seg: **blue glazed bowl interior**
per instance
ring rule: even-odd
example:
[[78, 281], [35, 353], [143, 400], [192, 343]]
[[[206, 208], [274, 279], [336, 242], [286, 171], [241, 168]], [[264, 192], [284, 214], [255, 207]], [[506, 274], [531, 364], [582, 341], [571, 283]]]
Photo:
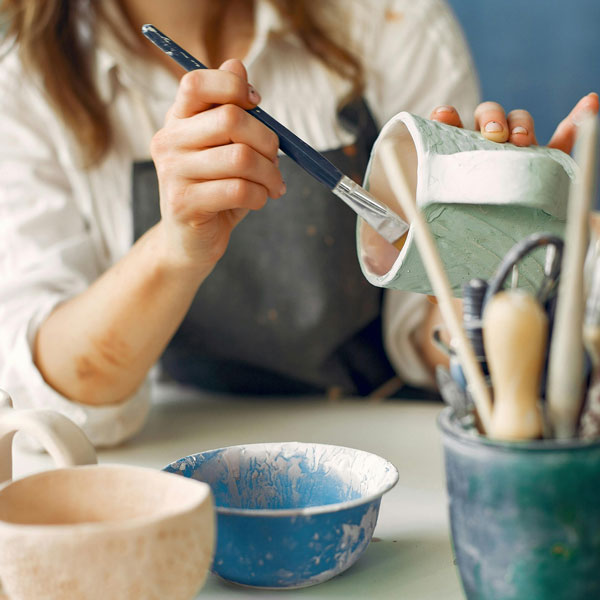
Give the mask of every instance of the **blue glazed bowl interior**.
[[208, 451], [183, 458], [169, 465], [166, 470], [209, 483], [213, 491], [216, 506], [228, 512], [264, 510], [286, 511], [329, 506], [336, 504], [361, 503], [382, 495], [396, 483], [398, 475], [393, 465], [379, 456], [358, 450], [331, 445], [289, 442], [237, 446]]
[[320, 444], [290, 442], [255, 444], [211, 450], [183, 458], [169, 465], [165, 470], [208, 483], [213, 490], [218, 521], [216, 550], [212, 570], [224, 579], [247, 586], [270, 588], [290, 588], [314, 585], [335, 576], [353, 564], [367, 547], [376, 524], [381, 496], [397, 483], [398, 473], [393, 465], [379, 456], [350, 448]]

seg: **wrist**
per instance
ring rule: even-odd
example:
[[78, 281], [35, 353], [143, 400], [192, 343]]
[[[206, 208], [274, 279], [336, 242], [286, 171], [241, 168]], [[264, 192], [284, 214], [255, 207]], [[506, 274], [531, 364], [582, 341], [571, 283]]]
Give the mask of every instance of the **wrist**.
[[214, 268], [220, 257], [207, 254], [198, 256], [186, 252], [184, 246], [179, 240], [173, 241], [173, 234], [162, 220], [149, 231], [143, 237], [148, 246], [148, 250], [153, 254], [157, 268], [165, 273], [175, 275], [179, 277], [183, 277], [199, 286]]

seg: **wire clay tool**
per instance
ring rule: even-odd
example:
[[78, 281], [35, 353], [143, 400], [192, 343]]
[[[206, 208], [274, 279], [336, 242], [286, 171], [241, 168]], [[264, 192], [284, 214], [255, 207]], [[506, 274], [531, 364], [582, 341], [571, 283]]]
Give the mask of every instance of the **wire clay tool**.
[[585, 116], [579, 126], [574, 155], [580, 170], [570, 188], [565, 237], [565, 245], [558, 294], [554, 327], [550, 349], [547, 389], [548, 415], [557, 438], [571, 438], [575, 434], [584, 394], [584, 358], [583, 335], [584, 291], [583, 271], [589, 236], [589, 217], [592, 198], [594, 194], [598, 132], [598, 117], [590, 114]]
[[[338, 169], [320, 153], [298, 137], [259, 107], [246, 111], [259, 120], [278, 135], [281, 150], [313, 177], [328, 187], [334, 194], [340, 198], [384, 238], [392, 244], [399, 242], [409, 229], [408, 224], [386, 206], [377, 201], [372, 195]], [[208, 68], [154, 26], [146, 23], [142, 28], [142, 34], [187, 71]]]
[[[540, 232], [532, 234], [516, 243], [503, 258], [496, 271], [487, 283], [482, 307], [483, 323], [484, 360], [488, 361], [494, 393], [494, 409], [490, 437], [509, 440], [521, 440], [551, 436], [541, 403], [543, 393], [542, 382], [545, 378], [544, 369], [547, 356], [547, 339], [550, 335], [555, 291], [559, 280], [563, 247], [563, 240], [553, 234]], [[511, 273], [514, 281], [518, 265], [526, 256], [546, 246], [546, 262], [543, 278], [534, 297], [518, 289], [503, 291], [504, 286]]]

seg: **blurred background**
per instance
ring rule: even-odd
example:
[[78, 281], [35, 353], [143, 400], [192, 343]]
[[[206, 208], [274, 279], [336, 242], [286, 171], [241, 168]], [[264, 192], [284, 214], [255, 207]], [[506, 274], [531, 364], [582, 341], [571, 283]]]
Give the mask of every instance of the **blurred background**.
[[600, 92], [600, 0], [476, 0], [448, 0], [463, 28], [472, 51], [482, 86], [483, 99], [500, 101], [508, 111], [515, 108], [526, 108], [534, 115], [539, 144], [547, 143], [558, 122], [564, 118], [580, 97], [592, 91]]

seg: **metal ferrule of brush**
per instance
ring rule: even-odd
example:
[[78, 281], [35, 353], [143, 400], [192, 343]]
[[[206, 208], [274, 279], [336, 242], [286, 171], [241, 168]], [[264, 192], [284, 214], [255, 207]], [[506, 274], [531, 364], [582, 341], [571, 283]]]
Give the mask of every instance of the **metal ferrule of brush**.
[[347, 176], [343, 176], [333, 189], [333, 193], [341, 199], [347, 204], [373, 228], [390, 243], [394, 243], [408, 231], [409, 225], [404, 221], [395, 213], [385, 206], [380, 203], [363, 188]]

